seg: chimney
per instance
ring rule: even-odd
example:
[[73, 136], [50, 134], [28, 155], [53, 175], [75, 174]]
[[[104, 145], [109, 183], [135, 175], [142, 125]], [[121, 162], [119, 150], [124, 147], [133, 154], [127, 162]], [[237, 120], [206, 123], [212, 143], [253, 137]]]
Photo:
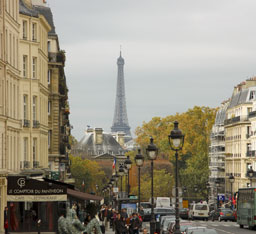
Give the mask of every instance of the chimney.
[[94, 138], [95, 144], [102, 144], [103, 142], [103, 129], [101, 128], [95, 128], [94, 133]]
[[85, 134], [92, 133], [94, 131], [93, 128], [91, 128], [88, 124], [86, 131], [85, 129]]
[[123, 132], [118, 132], [117, 134], [117, 138], [116, 139], [119, 144], [123, 147], [124, 147], [124, 142], [125, 144], [124, 139], [125, 133]]

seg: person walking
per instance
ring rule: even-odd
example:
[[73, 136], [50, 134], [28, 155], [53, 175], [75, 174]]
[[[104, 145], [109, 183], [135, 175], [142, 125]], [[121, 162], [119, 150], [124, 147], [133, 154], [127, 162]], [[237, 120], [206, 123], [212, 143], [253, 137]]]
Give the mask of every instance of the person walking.
[[131, 224], [130, 227], [132, 231], [133, 234], [139, 234], [139, 231], [141, 227], [141, 223], [136, 213], [133, 213], [132, 216], [133, 216], [131, 220]]
[[117, 217], [115, 221], [115, 234], [125, 234], [127, 233], [127, 229], [125, 225], [125, 223], [123, 219], [123, 217], [122, 219], [120, 212], [119, 214], [118, 212]]

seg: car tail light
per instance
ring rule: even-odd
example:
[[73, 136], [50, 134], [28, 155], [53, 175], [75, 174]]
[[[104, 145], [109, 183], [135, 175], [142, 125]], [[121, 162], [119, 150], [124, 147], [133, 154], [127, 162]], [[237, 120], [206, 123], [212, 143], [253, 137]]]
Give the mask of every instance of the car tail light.
[[224, 215], [224, 213], [222, 212], [220, 212], [220, 215]]
[[256, 216], [254, 216], [254, 220], [256, 220]]

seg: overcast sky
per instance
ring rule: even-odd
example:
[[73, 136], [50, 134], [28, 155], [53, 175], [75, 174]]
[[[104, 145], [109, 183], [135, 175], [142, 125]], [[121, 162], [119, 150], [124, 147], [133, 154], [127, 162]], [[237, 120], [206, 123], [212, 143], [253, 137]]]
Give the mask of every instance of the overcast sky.
[[120, 45], [122, 45], [122, 54], [125, 60], [124, 74], [125, 78], [126, 100], [129, 123], [134, 136], [135, 127], [142, 125], [143, 121], [149, 122], [155, 116], [163, 117], [180, 112], [184, 112], [196, 105], [202, 106], [217, 107], [224, 100], [230, 97], [234, 86], [246, 79], [256, 75], [256, 0], [128, 0], [47, 0], [52, 10], [61, 49], [65, 49], [67, 60], [65, 69], [69, 91], [69, 98], [71, 110], [70, 120], [74, 128], [71, 133], [80, 141], [88, 124], [92, 127], [102, 127], [104, 131], [109, 132], [113, 120], [115, 101], [117, 70], [116, 61], [119, 55]]

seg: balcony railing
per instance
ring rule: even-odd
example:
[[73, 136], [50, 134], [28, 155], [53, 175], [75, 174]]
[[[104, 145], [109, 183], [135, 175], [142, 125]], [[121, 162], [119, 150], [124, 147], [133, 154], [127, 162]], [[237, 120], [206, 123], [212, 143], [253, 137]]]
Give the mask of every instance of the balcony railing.
[[39, 166], [39, 162], [37, 161], [33, 161], [33, 168], [38, 168]]
[[244, 115], [246, 116], [237, 116], [230, 119], [228, 119], [224, 120], [224, 125], [227, 125], [239, 122], [248, 121], [248, 115]]
[[249, 157], [255, 157], [256, 154], [255, 151], [247, 151], [246, 156]]
[[30, 127], [30, 121], [25, 119], [23, 121], [23, 127], [28, 127], [26, 128]]
[[253, 112], [249, 112], [249, 118], [251, 118], [256, 117], [256, 111], [251, 111]]
[[30, 168], [30, 162], [28, 161], [21, 161], [20, 164], [20, 169], [25, 169]]
[[39, 121], [35, 120], [33, 120], [33, 128], [39, 128], [40, 126], [40, 125]]

